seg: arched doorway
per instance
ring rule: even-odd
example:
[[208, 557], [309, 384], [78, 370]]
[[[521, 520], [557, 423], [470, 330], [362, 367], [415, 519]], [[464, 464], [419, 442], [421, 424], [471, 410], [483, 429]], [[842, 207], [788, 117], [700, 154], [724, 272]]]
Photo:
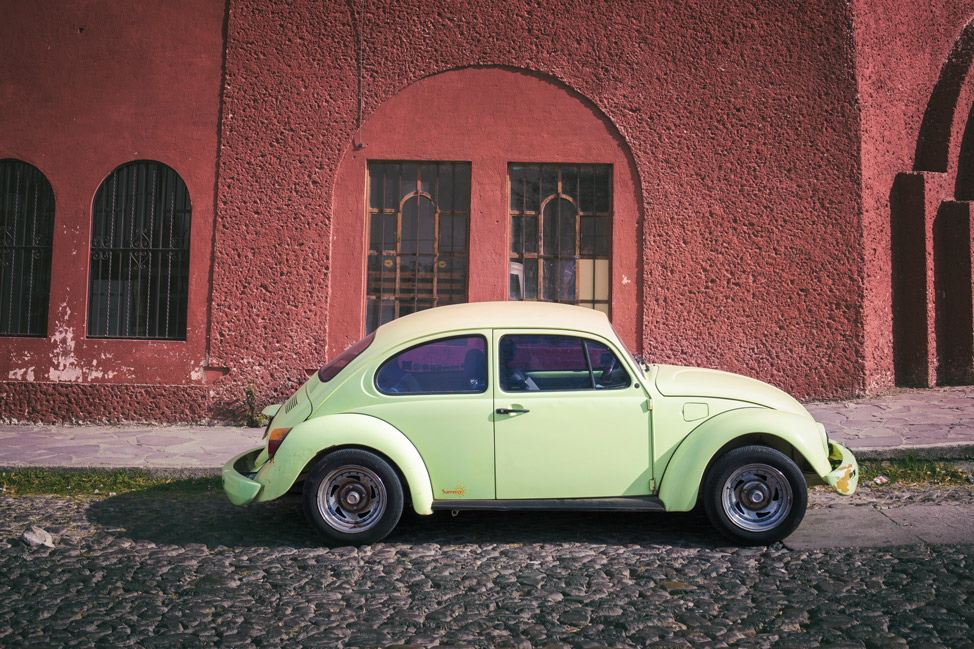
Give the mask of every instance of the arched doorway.
[[592, 103], [557, 80], [531, 72], [499, 67], [470, 67], [433, 75], [410, 85], [381, 105], [362, 125], [361, 140], [347, 149], [338, 172], [333, 200], [328, 354], [332, 356], [382, 321], [417, 309], [459, 301], [534, 299], [568, 302], [606, 311], [625, 342], [635, 348], [640, 340], [641, 210], [638, 180], [629, 147], [609, 119]]

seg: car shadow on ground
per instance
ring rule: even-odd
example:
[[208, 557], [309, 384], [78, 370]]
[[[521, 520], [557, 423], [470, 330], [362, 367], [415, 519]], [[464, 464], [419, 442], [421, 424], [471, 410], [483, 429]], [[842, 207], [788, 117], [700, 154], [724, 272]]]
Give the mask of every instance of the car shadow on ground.
[[[175, 545], [202, 544], [209, 546], [314, 548], [325, 546], [325, 541], [305, 522], [299, 497], [289, 496], [273, 502], [237, 507], [229, 503], [222, 493], [174, 494], [165, 489], [149, 489], [142, 491], [125, 493], [91, 502], [86, 512], [88, 521], [108, 534], [133, 540]], [[431, 516], [420, 516], [407, 509], [396, 529], [384, 542], [392, 544], [419, 545], [573, 543], [613, 545], [662, 545], [711, 548], [726, 545], [701, 513], [517, 512], [463, 512], [454, 517], [448, 512], [438, 512]]]

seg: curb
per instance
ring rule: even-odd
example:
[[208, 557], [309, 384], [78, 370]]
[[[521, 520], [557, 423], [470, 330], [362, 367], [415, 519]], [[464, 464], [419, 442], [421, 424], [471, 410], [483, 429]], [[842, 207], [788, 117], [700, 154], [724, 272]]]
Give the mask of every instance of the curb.
[[[965, 442], [961, 443], [933, 444], [920, 446], [901, 445], [894, 447], [849, 447], [857, 460], [894, 460], [911, 458], [929, 460], [965, 460], [974, 459], [974, 443]], [[848, 446], [847, 441], [842, 443]]]

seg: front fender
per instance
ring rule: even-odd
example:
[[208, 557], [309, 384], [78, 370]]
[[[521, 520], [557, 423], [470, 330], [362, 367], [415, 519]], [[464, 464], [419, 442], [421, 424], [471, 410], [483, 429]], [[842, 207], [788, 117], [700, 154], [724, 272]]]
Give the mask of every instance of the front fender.
[[390, 459], [398, 468], [407, 482], [415, 511], [419, 514], [431, 514], [432, 496], [431, 482], [425, 464], [415, 446], [397, 429], [383, 420], [363, 414], [335, 414], [310, 419], [292, 428], [273, 457], [262, 465], [254, 478], [262, 487], [255, 500], [266, 501], [274, 499], [287, 492], [312, 460], [323, 450], [334, 447], [353, 446], [373, 449]]
[[825, 476], [832, 470], [826, 453], [822, 447], [822, 439], [818, 424], [812, 418], [788, 412], [761, 408], [740, 408], [717, 415], [694, 429], [679, 445], [665, 468], [660, 485], [659, 497], [669, 511], [688, 511], [695, 506], [706, 469], [718, 451], [735, 439], [749, 434], [759, 434], [767, 439], [776, 438], [793, 446], [819, 476]]

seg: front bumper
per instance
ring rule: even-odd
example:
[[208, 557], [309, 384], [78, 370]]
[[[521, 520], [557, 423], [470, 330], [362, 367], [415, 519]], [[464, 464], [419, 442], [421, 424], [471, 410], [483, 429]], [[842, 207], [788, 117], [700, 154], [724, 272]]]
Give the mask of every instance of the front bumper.
[[859, 469], [858, 464], [853, 454], [849, 449], [838, 443], [829, 441], [829, 458], [831, 465], [838, 467], [823, 477], [826, 483], [833, 487], [839, 493], [845, 495], [852, 495], [857, 488], [859, 477]]
[[222, 470], [222, 480], [224, 490], [231, 502], [236, 505], [242, 505], [252, 502], [257, 496], [263, 485], [251, 478], [255, 472], [255, 461], [265, 447], [261, 446], [247, 451], [235, 457], [226, 463]]

